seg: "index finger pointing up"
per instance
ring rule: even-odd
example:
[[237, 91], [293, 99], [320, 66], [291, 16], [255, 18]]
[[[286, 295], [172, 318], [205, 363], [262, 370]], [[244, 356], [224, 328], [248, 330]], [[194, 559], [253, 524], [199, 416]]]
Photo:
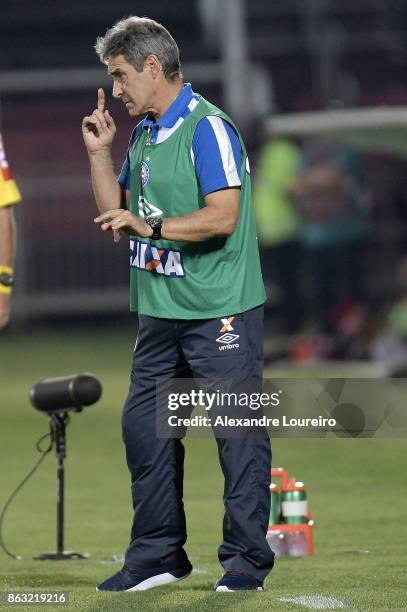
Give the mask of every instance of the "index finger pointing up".
[[98, 110], [102, 112], [103, 113], [105, 109], [105, 94], [103, 89], [99, 87], [98, 92], [98, 102], [97, 104]]

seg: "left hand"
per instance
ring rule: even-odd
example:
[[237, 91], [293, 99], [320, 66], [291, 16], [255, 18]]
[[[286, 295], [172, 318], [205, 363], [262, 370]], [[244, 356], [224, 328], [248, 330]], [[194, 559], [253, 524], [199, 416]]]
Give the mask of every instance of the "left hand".
[[133, 235], [143, 238], [147, 238], [151, 236], [153, 232], [152, 228], [143, 220], [127, 210], [115, 209], [103, 213], [94, 219], [94, 222], [100, 224], [102, 231], [113, 231], [115, 243], [119, 240], [122, 234]]

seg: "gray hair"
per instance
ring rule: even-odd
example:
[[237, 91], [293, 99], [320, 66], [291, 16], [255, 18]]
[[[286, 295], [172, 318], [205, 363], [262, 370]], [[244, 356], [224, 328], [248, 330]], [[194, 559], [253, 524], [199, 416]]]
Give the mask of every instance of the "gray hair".
[[177, 78], [182, 78], [178, 47], [174, 39], [165, 27], [159, 23], [146, 17], [131, 16], [117, 22], [114, 26], [108, 29], [104, 37], [97, 37], [95, 49], [101, 61], [106, 64], [115, 56], [123, 55], [127, 62], [133, 66], [138, 72], [142, 72], [145, 61], [149, 55], [156, 55], [163, 68], [164, 75], [167, 80], [172, 81]]

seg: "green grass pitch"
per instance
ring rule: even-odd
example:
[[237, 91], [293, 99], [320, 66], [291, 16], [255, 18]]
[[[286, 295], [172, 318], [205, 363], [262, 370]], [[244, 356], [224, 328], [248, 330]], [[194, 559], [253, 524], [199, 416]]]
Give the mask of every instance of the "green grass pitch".
[[[51, 562], [32, 561], [32, 555], [55, 549], [55, 456], [51, 454], [12, 504], [5, 521], [5, 540], [8, 547], [25, 558], [21, 561], [11, 560], [0, 550], [0, 589], [25, 590], [70, 591], [69, 608], [48, 606], [40, 609], [109, 612], [157, 610], [295, 610], [307, 609], [303, 605], [278, 599], [305, 596], [331, 597], [350, 609], [380, 610], [407, 609], [407, 559], [406, 484], [407, 446], [405, 440], [281, 439], [273, 441], [273, 465], [283, 465], [290, 473], [305, 481], [315, 521], [315, 557], [278, 560], [263, 593], [229, 594], [212, 592], [213, 583], [221, 574], [216, 551], [221, 538], [222, 502], [222, 480], [214, 440], [193, 438], [187, 440], [185, 498], [189, 535], [186, 548], [196, 570], [190, 578], [175, 585], [142, 593], [102, 594], [95, 592], [95, 585], [121, 566], [111, 560], [114, 555], [122, 554], [127, 543], [131, 518], [129, 481], [120, 434], [120, 411], [128, 384], [129, 365], [135, 334], [133, 330], [100, 328], [87, 331], [59, 332], [5, 333], [0, 340], [0, 507], [38, 457], [34, 442], [48, 429], [46, 417], [33, 409], [28, 402], [29, 387], [42, 378], [91, 370], [103, 381], [104, 393], [100, 403], [73, 417], [68, 429], [66, 472], [66, 549], [90, 553], [87, 561]], [[14, 608], [28, 611], [33, 606]]]

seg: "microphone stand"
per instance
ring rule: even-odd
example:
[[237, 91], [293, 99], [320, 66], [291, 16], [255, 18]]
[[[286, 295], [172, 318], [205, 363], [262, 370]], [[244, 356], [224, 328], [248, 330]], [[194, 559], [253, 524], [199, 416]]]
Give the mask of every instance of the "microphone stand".
[[57, 460], [57, 539], [56, 552], [47, 552], [34, 557], [34, 560], [72, 560], [86, 559], [88, 555], [85, 555], [78, 552], [68, 551], [64, 551], [64, 460], [66, 456], [66, 426], [69, 421], [69, 416], [66, 411], [61, 413], [52, 413], [50, 417], [52, 430], [53, 442], [55, 442], [55, 448]]

